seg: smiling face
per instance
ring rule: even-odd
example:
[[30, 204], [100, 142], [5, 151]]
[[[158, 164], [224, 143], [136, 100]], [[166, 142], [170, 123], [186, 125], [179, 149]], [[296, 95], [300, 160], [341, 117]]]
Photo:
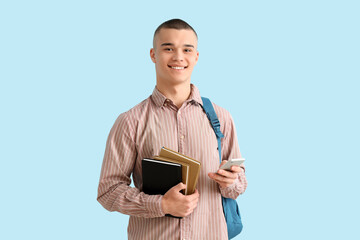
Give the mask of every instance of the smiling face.
[[152, 60], [155, 64], [157, 81], [157, 85], [168, 86], [174, 86], [180, 84], [190, 84], [192, 71], [198, 60], [199, 54], [197, 50], [197, 38], [194, 32], [191, 30], [184, 29], [180, 30], [163, 28], [155, 35], [154, 42], [154, 47], [150, 51], [150, 55]]

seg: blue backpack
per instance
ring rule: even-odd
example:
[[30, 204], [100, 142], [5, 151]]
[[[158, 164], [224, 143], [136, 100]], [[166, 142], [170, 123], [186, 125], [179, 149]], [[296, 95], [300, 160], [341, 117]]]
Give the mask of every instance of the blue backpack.
[[[222, 202], [225, 219], [227, 224], [228, 234], [229, 239], [231, 239], [238, 235], [242, 230], [243, 226], [242, 223], [239, 209], [236, 200], [230, 198], [226, 198], [222, 197]], [[221, 140], [224, 136], [220, 129], [220, 123], [210, 100], [208, 98], [202, 97], [203, 104], [203, 108], [207, 116], [216, 135], [218, 143], [219, 158], [221, 164]]]

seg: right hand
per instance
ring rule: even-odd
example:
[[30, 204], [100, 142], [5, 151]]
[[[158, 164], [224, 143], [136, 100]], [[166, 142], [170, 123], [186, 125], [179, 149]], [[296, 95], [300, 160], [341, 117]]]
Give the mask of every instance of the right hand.
[[193, 212], [194, 209], [197, 205], [199, 197], [199, 194], [197, 190], [192, 194], [190, 195], [183, 195], [180, 191], [186, 188], [186, 185], [182, 183], [179, 183], [167, 191], [163, 197], [161, 203], [162, 208], [164, 213], [179, 217], [185, 217]]

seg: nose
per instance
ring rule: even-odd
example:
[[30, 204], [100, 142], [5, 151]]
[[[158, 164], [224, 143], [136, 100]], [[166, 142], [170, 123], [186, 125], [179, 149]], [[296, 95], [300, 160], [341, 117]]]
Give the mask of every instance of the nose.
[[175, 50], [172, 59], [174, 61], [183, 61], [183, 53], [180, 49], [176, 51]]

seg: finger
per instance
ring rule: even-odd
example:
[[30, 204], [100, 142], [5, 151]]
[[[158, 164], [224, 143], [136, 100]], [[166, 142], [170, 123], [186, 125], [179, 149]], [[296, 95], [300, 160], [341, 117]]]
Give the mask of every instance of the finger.
[[233, 184], [233, 182], [228, 182], [216, 181], [214, 181], [222, 187], [227, 187]]
[[193, 193], [194, 197], [192, 202], [194, 202], [196, 204], [198, 201], [200, 196], [197, 190], [196, 189], [194, 195]]
[[217, 182], [217, 183], [222, 184], [231, 184], [233, 183], [235, 179], [230, 178], [222, 176], [222, 175], [217, 174], [213, 174], [213, 176], [211, 178]]
[[234, 173], [230, 171], [224, 170], [218, 170], [217, 174], [218, 172], [218, 176], [219, 175], [229, 178], [233, 179], [237, 178], [237, 173]]
[[218, 179], [218, 175], [219, 177], [220, 175], [216, 173], [208, 173], [208, 175], [211, 179], [216, 180]]
[[192, 201], [196, 200], [200, 197], [199, 196], [197, 189], [195, 189], [195, 192], [193, 194], [187, 195], [184, 197], [188, 199], [186, 200]]
[[190, 195], [187, 196], [195, 196], [193, 197], [197, 198], [199, 197], [199, 193], [197, 189], [195, 189], [194, 193]]
[[196, 207], [198, 203], [198, 199], [199, 198], [195, 199], [189, 204], [191, 211], [195, 208], [196, 208]]
[[216, 173], [210, 173], [208, 174], [211, 179], [219, 183], [222, 182], [224, 181], [221, 179], [225, 179], [226, 178]]
[[231, 171], [236, 173], [240, 173], [241, 169], [241, 167], [237, 166], [232, 166], [231, 169]]
[[190, 211], [191, 214], [197, 206], [197, 204], [195, 204], [190, 208], [189, 212]]

